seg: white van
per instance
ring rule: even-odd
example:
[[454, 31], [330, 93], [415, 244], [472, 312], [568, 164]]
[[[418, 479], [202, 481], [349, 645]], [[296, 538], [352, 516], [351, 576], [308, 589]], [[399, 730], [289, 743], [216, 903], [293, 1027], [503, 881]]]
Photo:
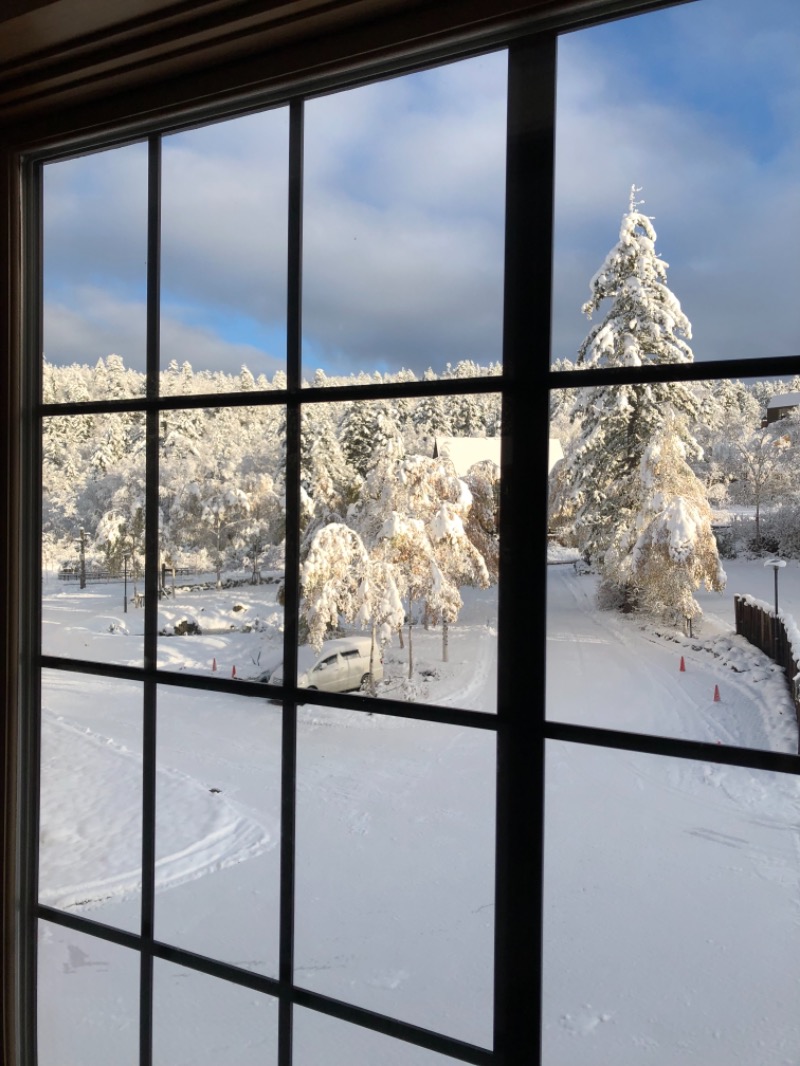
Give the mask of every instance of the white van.
[[[352, 636], [325, 641], [318, 653], [310, 644], [298, 647], [298, 687], [334, 692], [343, 692], [357, 690], [368, 685], [370, 678], [370, 657], [371, 637]], [[262, 672], [255, 680], [272, 684], [283, 684], [283, 664], [280, 660], [275, 666]], [[376, 644], [374, 648], [373, 674], [376, 682], [383, 680], [383, 664], [380, 646]]]

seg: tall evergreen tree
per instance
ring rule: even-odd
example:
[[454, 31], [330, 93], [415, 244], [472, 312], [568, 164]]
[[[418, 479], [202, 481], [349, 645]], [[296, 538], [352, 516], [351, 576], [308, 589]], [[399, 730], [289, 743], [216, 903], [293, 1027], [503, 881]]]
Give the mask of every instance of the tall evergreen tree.
[[[700, 450], [689, 429], [698, 417], [700, 400], [695, 390], [681, 383], [652, 383], [584, 388], [578, 391], [571, 419], [580, 423], [580, 432], [565, 462], [562, 504], [573, 511], [578, 546], [612, 585], [622, 586], [624, 595], [636, 595], [619, 564], [619, 545], [633, 543], [631, 536], [641, 504], [641, 461], [649, 443], [659, 436], [670, 418], [687, 460], [699, 458]], [[619, 238], [590, 283], [591, 297], [581, 310], [590, 317], [605, 301], [611, 301], [603, 320], [591, 330], [578, 351], [578, 365], [605, 367], [692, 362], [694, 356], [687, 342], [691, 337], [691, 325], [666, 282], [667, 265], [655, 251], [656, 234], [650, 218], [640, 212], [636, 186], [632, 187], [629, 208], [622, 220]], [[614, 545], [614, 566], [605, 566], [606, 552]]]

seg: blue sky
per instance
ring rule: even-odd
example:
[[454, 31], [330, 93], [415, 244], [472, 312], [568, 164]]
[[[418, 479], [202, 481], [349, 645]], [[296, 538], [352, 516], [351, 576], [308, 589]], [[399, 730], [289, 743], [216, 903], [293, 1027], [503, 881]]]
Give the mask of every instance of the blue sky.
[[[800, 351], [800, 254], [800, 5], [793, 0], [701, 0], [672, 9], [566, 35], [559, 44], [553, 357], [572, 357], [590, 325], [580, 312], [591, 277], [616, 238], [632, 182], [638, 185], [658, 233], [658, 251], [670, 265], [669, 282], [692, 322], [695, 359], [793, 354]], [[487, 363], [501, 357], [506, 57], [501, 53], [311, 101], [307, 107], [305, 159], [304, 364], [308, 374], [319, 364], [330, 373], [410, 367], [419, 373], [465, 358]], [[285, 364], [287, 112], [279, 109], [168, 138], [164, 147], [162, 357], [202, 368], [272, 373]], [[143, 369], [146, 159], [143, 145], [136, 145], [45, 168], [45, 353], [53, 362], [92, 362], [113, 350]]]

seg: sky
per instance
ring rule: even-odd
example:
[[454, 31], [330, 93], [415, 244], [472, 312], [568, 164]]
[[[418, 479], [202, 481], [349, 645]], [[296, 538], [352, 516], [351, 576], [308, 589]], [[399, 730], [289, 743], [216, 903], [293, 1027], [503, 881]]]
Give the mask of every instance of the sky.
[[[670, 265], [668, 281], [693, 325], [692, 345], [696, 360], [800, 354], [798, 230], [800, 222], [800, 8], [795, 0], [698, 0], [675, 8], [564, 35], [558, 53], [554, 278], [551, 353], [531, 351], [532, 358], [573, 358], [591, 325], [581, 313], [591, 278], [617, 237], [632, 183], [658, 231], [657, 251]], [[411, 369], [417, 374], [468, 358], [484, 365], [501, 359], [506, 55], [501, 52], [309, 101], [306, 108], [304, 197], [303, 368], [308, 377], [318, 366], [330, 374]], [[161, 340], [162, 364], [188, 361], [196, 369], [272, 374], [285, 367], [288, 152], [288, 112], [280, 108], [163, 139]], [[56, 363], [90, 363], [114, 351], [133, 367], [144, 370], [147, 151], [140, 143], [45, 167], [45, 357]]]

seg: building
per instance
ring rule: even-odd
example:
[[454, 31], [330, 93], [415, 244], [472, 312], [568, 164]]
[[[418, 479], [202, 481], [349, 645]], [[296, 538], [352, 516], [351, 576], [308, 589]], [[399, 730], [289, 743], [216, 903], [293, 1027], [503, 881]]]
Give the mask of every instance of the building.
[[[446, 457], [451, 459], [459, 476], [463, 477], [472, 465], [480, 461], [489, 460], [500, 466], [500, 438], [436, 437], [434, 445], [434, 457]], [[564, 456], [560, 441], [551, 437], [549, 441], [548, 459], [549, 473]]]
[[787, 417], [800, 406], [800, 392], [789, 392], [791, 393], [779, 394], [771, 397], [767, 405], [767, 416], [766, 423], [768, 425]]

